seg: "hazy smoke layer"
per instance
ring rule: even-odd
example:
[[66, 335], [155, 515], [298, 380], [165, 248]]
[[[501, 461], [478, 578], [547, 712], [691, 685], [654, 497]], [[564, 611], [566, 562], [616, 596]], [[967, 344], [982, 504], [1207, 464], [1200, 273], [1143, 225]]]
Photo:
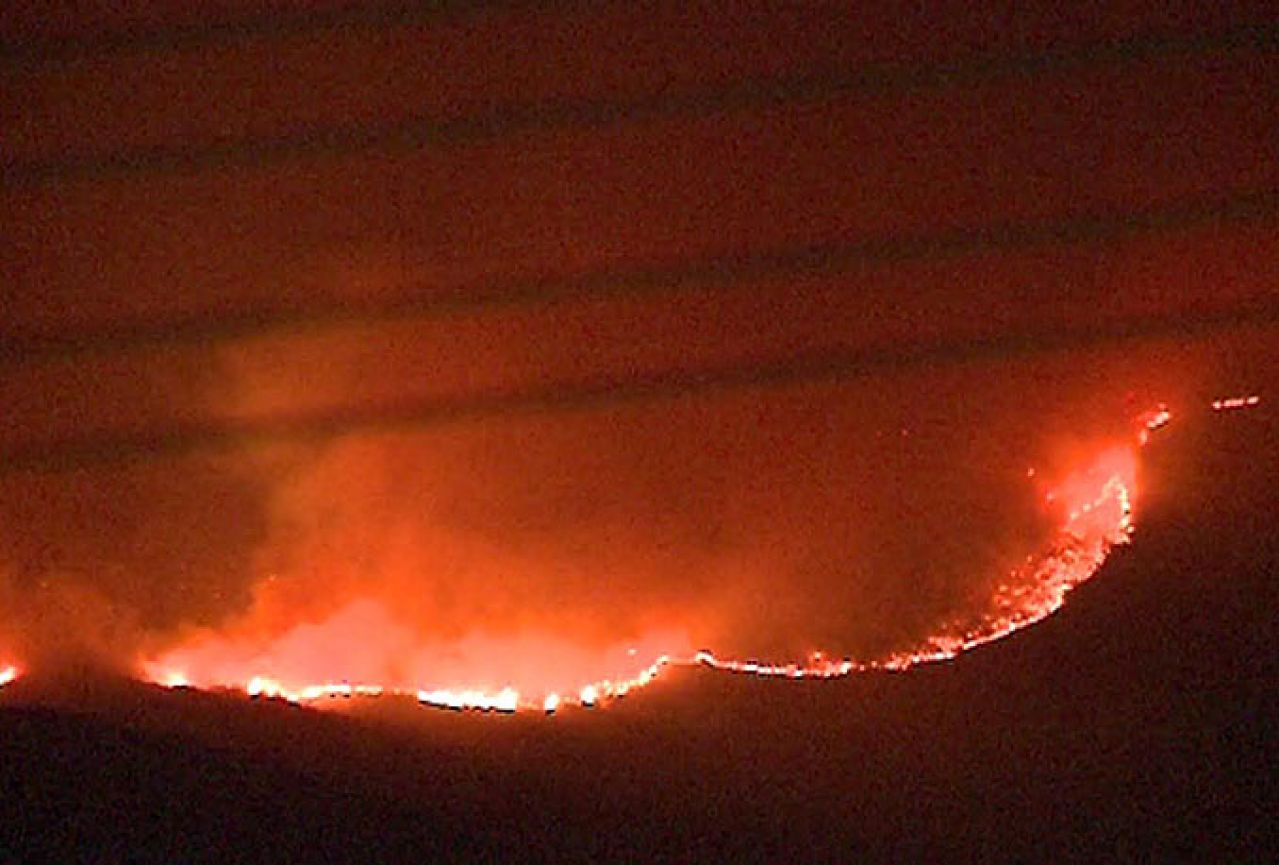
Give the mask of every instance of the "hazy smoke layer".
[[[950, 617], [981, 608], [998, 578], [1045, 542], [1060, 517], [1043, 499], [1044, 486], [1097, 444], [1127, 436], [1129, 408], [1145, 398], [1110, 382], [1131, 383], [1132, 357], [1047, 357], [1020, 364], [975, 364], [945, 372], [918, 370], [864, 381], [726, 393], [565, 413], [498, 417], [413, 432], [350, 435], [318, 444], [282, 444], [206, 456], [6, 478], [3, 511], [5, 642], [29, 663], [86, 656], [132, 666], [139, 656], [226, 639], [221, 660], [305, 666], [311, 654], [347, 674], [410, 679], [428, 669], [475, 677], [477, 664], [510, 672], [555, 662], [584, 668], [630, 644], [651, 652], [710, 644], [726, 651], [790, 657], [818, 647], [865, 657], [915, 643]], [[226, 356], [213, 376], [190, 374], [187, 399], [231, 414], [250, 415], [288, 392], [358, 403], [371, 377], [413, 380], [412, 352], [393, 369], [366, 346], [335, 345], [316, 353]], [[312, 390], [303, 387], [309, 358], [330, 369]]]
[[[146, 635], [165, 634], [190, 621], [215, 621], [248, 603], [255, 576], [253, 552], [266, 536], [271, 484], [242, 453], [43, 471], [6, 471], [0, 478], [0, 641], [32, 665], [60, 659], [117, 664], [127, 663]], [[118, 430], [162, 428], [186, 421], [207, 409], [225, 383], [224, 373], [205, 356], [199, 355], [153, 363], [117, 364], [56, 364], [32, 377], [8, 376], [3, 395], [11, 410], [2, 426], [6, 444], [48, 441], [97, 429]]]

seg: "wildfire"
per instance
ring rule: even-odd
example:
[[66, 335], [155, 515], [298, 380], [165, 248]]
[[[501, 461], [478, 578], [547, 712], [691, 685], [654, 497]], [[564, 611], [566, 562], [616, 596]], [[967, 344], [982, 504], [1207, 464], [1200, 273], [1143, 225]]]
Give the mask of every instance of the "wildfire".
[[1247, 396], [1242, 396], [1217, 399], [1212, 402], [1211, 406], [1214, 411], [1223, 411], [1236, 410], [1255, 407], [1260, 404], [1260, 396], [1256, 395], [1251, 395]]
[[[239, 687], [250, 696], [310, 704], [323, 700], [390, 693], [413, 694], [422, 706], [457, 711], [467, 710], [502, 715], [528, 710], [553, 715], [567, 707], [595, 709], [656, 681], [671, 666], [697, 666], [720, 672], [777, 679], [834, 679], [869, 670], [904, 670], [923, 664], [947, 660], [963, 652], [994, 641], [1044, 619], [1062, 606], [1069, 592], [1095, 574], [1114, 546], [1128, 542], [1133, 530], [1137, 452], [1153, 433], [1170, 423], [1173, 416], [1167, 405], [1161, 404], [1137, 419], [1136, 444], [1108, 448], [1049, 492], [1045, 499], [1061, 508], [1063, 519], [1055, 541], [1043, 555], [1030, 558], [998, 585], [987, 613], [968, 620], [956, 621], [915, 649], [875, 660], [833, 659], [817, 651], [802, 662], [773, 663], [719, 657], [707, 649], [688, 654], [660, 654], [652, 663], [628, 675], [590, 681], [573, 688], [556, 688], [528, 694], [509, 684], [498, 687], [425, 688], [415, 689], [369, 684], [332, 683], [295, 686], [259, 674]], [[188, 687], [191, 683], [174, 663], [200, 661], [200, 646], [144, 667], [145, 678], [172, 687]], [[1255, 407], [1261, 400], [1256, 395], [1213, 400], [1213, 412]], [[638, 651], [630, 647], [625, 656], [632, 662]], [[9, 681], [17, 674], [9, 667]]]
[[0, 668], [0, 687], [4, 687], [17, 679], [20, 674], [16, 665], [9, 665]]
[[1172, 415], [1165, 403], [1160, 403], [1156, 409], [1146, 412], [1138, 418], [1141, 426], [1138, 433], [1139, 444], [1144, 446], [1148, 442], [1151, 433], [1165, 426], [1171, 421]]
[[[293, 703], [308, 703], [327, 698], [349, 698], [353, 696], [379, 696], [386, 690], [380, 685], [352, 685], [348, 683], [330, 683], [306, 686], [297, 690], [291, 690], [276, 680], [256, 675], [243, 688], [250, 697], [261, 697], [284, 700]], [[184, 676], [178, 676], [182, 684], [175, 687], [190, 687]]]
[[[595, 708], [621, 698], [655, 681], [669, 666], [699, 666], [721, 672], [784, 679], [834, 679], [867, 670], [903, 670], [917, 665], [949, 659], [964, 651], [998, 639], [1047, 617], [1062, 605], [1068, 592], [1097, 571], [1113, 545], [1126, 542], [1131, 533], [1136, 456], [1132, 447], [1118, 447], [1099, 454], [1092, 463], [1060, 484], [1051, 497], [1066, 507], [1066, 519], [1051, 550], [1012, 572], [999, 586], [991, 604], [992, 612], [971, 622], [955, 624], [951, 632], [936, 635], [914, 650], [875, 660], [832, 659], [818, 651], [802, 662], [774, 663], [723, 658], [706, 649], [684, 656], [665, 654], [630, 675], [591, 681], [566, 692], [556, 690], [530, 696], [509, 685], [491, 689], [482, 687], [402, 689], [340, 683], [291, 686], [277, 679], [257, 674], [243, 685], [244, 692], [255, 698], [277, 699], [297, 704], [357, 696], [376, 696], [385, 692], [414, 694], [421, 705], [446, 710], [504, 714], [530, 710], [552, 715], [566, 707]], [[188, 676], [158, 663], [147, 667], [147, 678], [172, 687], [189, 687]], [[1144, 420], [1141, 433], [1164, 426], [1172, 416], [1164, 406]], [[185, 659], [198, 660], [200, 653], [197, 647]], [[636, 649], [626, 651], [627, 658], [634, 658]]]
[[[1069, 591], [1092, 576], [1105, 560], [1112, 546], [1128, 541], [1132, 531], [1135, 454], [1126, 447], [1104, 452], [1087, 470], [1067, 480], [1054, 497], [1080, 502], [1072, 508], [1053, 548], [1040, 561], [1033, 560], [1010, 574], [1008, 580], [1000, 584], [991, 605], [994, 611], [966, 625], [956, 625], [956, 631], [931, 637], [918, 649], [871, 661], [831, 660], [818, 651], [805, 663], [766, 664], [753, 660], [721, 660], [708, 650], [699, 651], [692, 662], [720, 671], [774, 678], [825, 679], [841, 677], [868, 670], [904, 670], [923, 664], [948, 660], [966, 651], [999, 639], [1044, 619], [1062, 606]], [[1100, 477], [1104, 479], [1094, 497], [1077, 499], [1078, 492]], [[1158, 427], [1166, 424], [1172, 415], [1160, 408]]]
[[822, 679], [846, 676], [855, 671], [867, 669], [870, 665], [856, 663], [847, 658], [837, 662], [826, 660], [822, 652], [814, 652], [806, 663], [767, 664], [754, 660], [719, 659], [710, 650], [702, 649], [694, 656], [691, 662], [717, 671], [746, 674], [769, 678], [783, 678], [798, 679], [811, 678]]
[[495, 693], [473, 690], [452, 691], [445, 689], [418, 692], [417, 697], [420, 703], [428, 706], [455, 710], [472, 709], [484, 712], [512, 713], [521, 707], [520, 694], [513, 688], [507, 687]]

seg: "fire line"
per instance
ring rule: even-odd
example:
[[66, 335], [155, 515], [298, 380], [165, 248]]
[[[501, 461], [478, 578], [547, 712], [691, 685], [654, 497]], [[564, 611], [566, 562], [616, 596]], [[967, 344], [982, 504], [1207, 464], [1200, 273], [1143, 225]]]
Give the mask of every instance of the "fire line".
[[[292, 687], [264, 675], [256, 675], [237, 688], [252, 696], [309, 705], [330, 699], [389, 694], [413, 695], [423, 707], [504, 715], [536, 711], [551, 716], [567, 708], [596, 709], [623, 698], [647, 686], [672, 667], [700, 667], [722, 673], [788, 680], [831, 680], [873, 670], [904, 671], [923, 664], [941, 662], [1041, 621], [1061, 607], [1070, 591], [1096, 573], [1114, 546], [1128, 542], [1134, 530], [1136, 452], [1154, 432], [1169, 424], [1173, 415], [1164, 403], [1137, 418], [1135, 443], [1104, 450], [1047, 496], [1068, 504], [1067, 518], [1047, 552], [1016, 569], [998, 587], [987, 614], [927, 640], [915, 649], [868, 661], [828, 657], [819, 651], [804, 660], [779, 663], [721, 657], [706, 648], [690, 655], [663, 654], [629, 676], [587, 682], [572, 690], [525, 695], [510, 685], [499, 689], [430, 687], [416, 690], [389, 688], [373, 683], [333, 682]], [[144, 678], [164, 685], [188, 687], [187, 674], [153, 662], [144, 669]]]
[[[424, 687], [419, 689], [394, 688], [375, 683], [329, 682], [293, 687], [264, 673], [241, 683], [203, 682], [158, 658], [142, 665], [139, 678], [174, 689], [197, 687], [237, 690], [251, 697], [311, 705], [335, 699], [370, 698], [388, 694], [412, 695], [424, 707], [507, 715], [522, 711], [554, 715], [568, 708], [597, 709], [646, 687], [673, 667], [699, 667], [721, 673], [787, 680], [831, 680], [869, 671], [904, 671], [921, 665], [944, 661], [1037, 623], [1058, 610], [1071, 590], [1094, 576], [1114, 547], [1129, 542], [1134, 530], [1136, 456], [1154, 432], [1167, 426], [1174, 418], [1167, 405], [1161, 404], [1137, 418], [1134, 441], [1104, 450], [1045, 496], [1067, 504], [1066, 517], [1049, 549], [1037, 557], [1030, 557], [998, 586], [987, 613], [931, 637], [912, 650], [872, 660], [836, 659], [817, 651], [804, 660], [779, 663], [721, 657], [707, 648], [688, 655], [662, 654], [628, 676], [585, 682], [575, 689], [525, 695], [511, 685], [497, 689]], [[1235, 411], [1257, 407], [1262, 400], [1257, 394], [1216, 399], [1207, 406], [1214, 412]], [[0, 688], [15, 681], [23, 673], [17, 663], [0, 667]]]

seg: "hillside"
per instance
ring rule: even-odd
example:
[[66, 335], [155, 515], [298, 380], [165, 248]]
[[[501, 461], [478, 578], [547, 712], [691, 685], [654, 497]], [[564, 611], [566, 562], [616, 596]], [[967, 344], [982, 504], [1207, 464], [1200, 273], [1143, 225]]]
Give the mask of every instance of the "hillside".
[[1270, 768], [1279, 762], [1272, 731], [1279, 656], [1279, 537], [1270, 520], [1279, 507], [1272, 418], [1260, 412], [1179, 425], [1148, 452], [1140, 532], [1056, 617], [950, 663], [902, 674], [873, 675], [834, 683], [775, 683], [685, 669], [603, 713], [504, 719], [434, 713], [394, 700], [322, 713], [225, 695], [173, 692], [105, 678], [58, 682], [20, 681], [0, 694], [0, 861], [258, 861], [408, 859], [784, 860], [796, 849], [830, 860], [1164, 860], [1195, 853], [1219, 861], [1266, 858], [1264, 830], [1277, 805]]

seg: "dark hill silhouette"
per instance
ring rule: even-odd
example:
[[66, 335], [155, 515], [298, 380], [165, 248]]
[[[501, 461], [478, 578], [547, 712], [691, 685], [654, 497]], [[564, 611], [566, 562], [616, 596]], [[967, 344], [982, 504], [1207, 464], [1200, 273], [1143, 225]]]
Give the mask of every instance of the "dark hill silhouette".
[[752, 861], [829, 860], [1169, 861], [1195, 855], [1214, 861], [1274, 860], [1265, 830], [1277, 808], [1271, 768], [1279, 763], [1273, 732], [1279, 664], [1279, 550], [1276, 435], [1270, 414], [1258, 411], [1176, 424], [1149, 450], [1139, 533], [1054, 618], [947, 664], [829, 683], [774, 683], [684, 669], [604, 713], [501, 719], [433, 713], [394, 699], [325, 713], [217, 694], [174, 692], [102, 677], [73, 682], [20, 680], [0, 695], [0, 861], [278, 861], [475, 860]]

